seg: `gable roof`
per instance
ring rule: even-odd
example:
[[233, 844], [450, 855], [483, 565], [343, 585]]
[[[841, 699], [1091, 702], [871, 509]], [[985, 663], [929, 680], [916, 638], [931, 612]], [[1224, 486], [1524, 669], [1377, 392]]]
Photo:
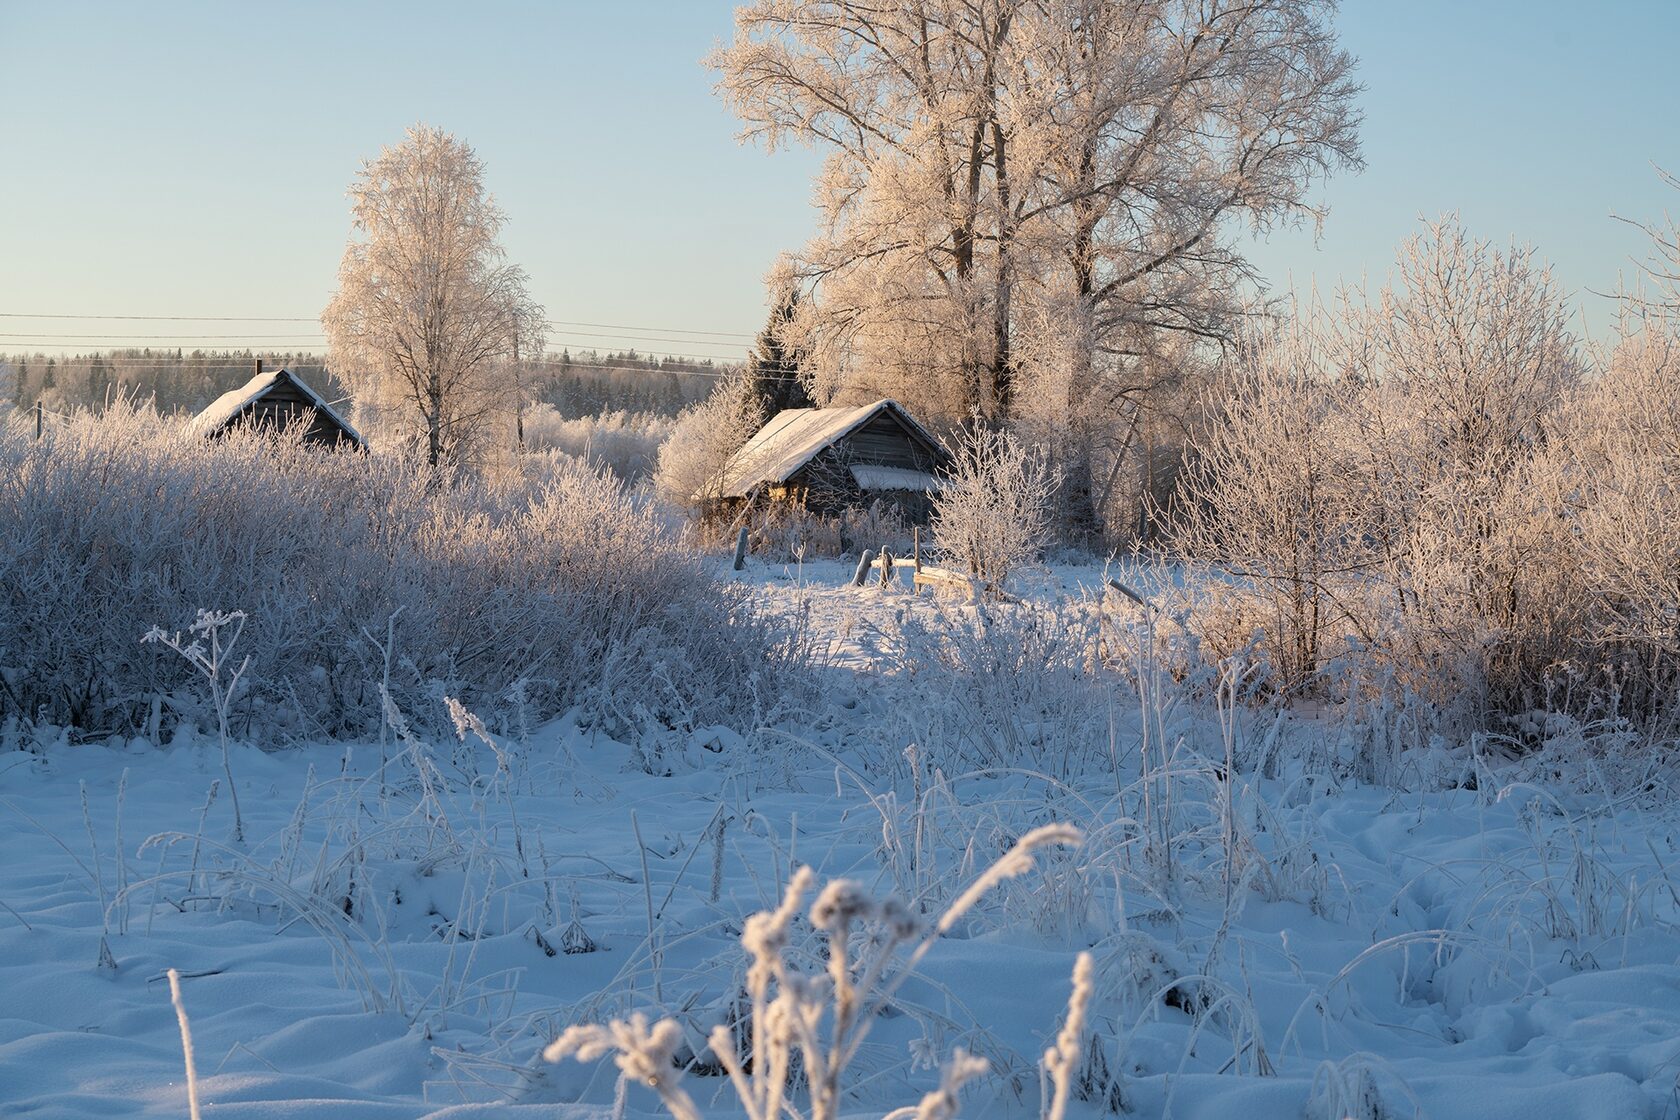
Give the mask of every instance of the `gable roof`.
[[277, 387], [286, 384], [296, 388], [309, 402], [318, 415], [327, 418], [360, 447], [366, 447], [366, 441], [356, 429], [329, 405], [311, 388], [288, 369], [281, 369], [260, 373], [241, 386], [221, 395], [193, 418], [187, 425], [188, 431], [207, 436], [219, 433]]
[[760, 486], [784, 482], [822, 452], [886, 411], [903, 425], [911, 439], [923, 444], [939, 458], [945, 454], [942, 444], [896, 402], [886, 398], [858, 407], [791, 409], [780, 411], [727, 462], [715, 486], [709, 486], [704, 497], [744, 497]]

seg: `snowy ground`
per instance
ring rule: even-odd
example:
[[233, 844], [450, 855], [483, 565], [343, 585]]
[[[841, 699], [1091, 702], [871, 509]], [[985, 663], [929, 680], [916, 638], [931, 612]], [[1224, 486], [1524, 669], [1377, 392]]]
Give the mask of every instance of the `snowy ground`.
[[[806, 612], [831, 661], [825, 702], [780, 739], [709, 729], [665, 743], [625, 745], [562, 721], [502, 748], [392, 745], [382, 773], [379, 744], [234, 754], [247, 838], [235, 845], [226, 790], [204, 807], [222, 764], [214, 743], [61, 747], [0, 757], [0, 1116], [185, 1116], [181, 1042], [164, 970], [180, 969], [208, 1117], [595, 1116], [614, 1108], [611, 1063], [544, 1065], [538, 1053], [564, 1026], [646, 1009], [678, 1017], [695, 1045], [728, 1014], [741, 985], [740, 919], [775, 902], [794, 864], [902, 895], [931, 916], [1025, 829], [1055, 819], [1079, 825], [1088, 840], [1002, 887], [933, 949], [860, 1053], [846, 1113], [877, 1116], [918, 1099], [953, 1046], [984, 1056], [994, 1072], [964, 1097], [968, 1117], [1029, 1117], [1039, 1112], [1038, 1057], [1059, 1026], [1075, 953], [1090, 949], [1099, 971], [1075, 1114], [1195, 1117], [1665, 1117], [1680, 1113], [1680, 888], [1674, 814], [1640, 790], [1580, 793], [1482, 777], [1474, 789], [1396, 793], [1348, 778], [1320, 725], [1287, 720], [1238, 729], [1237, 759], [1269, 743], [1271, 762], [1226, 783], [1217, 713], [1197, 699], [1160, 714], [1169, 736], [1154, 772], [1135, 694], [1101, 717], [1109, 764], [1051, 776], [1046, 765], [961, 771], [940, 763], [931, 712], [949, 690], [931, 673], [919, 684], [882, 680], [881, 654], [906, 619], [937, 627], [952, 616], [923, 598], [841, 586], [850, 570], [830, 563], [749, 570], [773, 609]], [[684, 1082], [708, 1114], [735, 1115], [727, 1082], [698, 1063]], [[1101, 571], [1057, 568], [1034, 593], [1078, 595]], [[628, 1113], [657, 1114], [652, 1093], [630, 1088]]]

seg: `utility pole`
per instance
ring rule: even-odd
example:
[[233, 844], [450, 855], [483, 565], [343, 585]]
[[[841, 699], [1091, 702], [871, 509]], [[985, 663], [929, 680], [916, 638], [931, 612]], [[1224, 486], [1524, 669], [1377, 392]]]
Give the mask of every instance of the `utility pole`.
[[513, 341], [513, 358], [515, 367], [516, 397], [516, 432], [517, 446], [520, 453], [525, 450], [525, 437], [523, 423], [523, 408], [525, 403], [523, 397], [522, 372], [520, 361], [520, 342], [518, 330], [516, 328]]

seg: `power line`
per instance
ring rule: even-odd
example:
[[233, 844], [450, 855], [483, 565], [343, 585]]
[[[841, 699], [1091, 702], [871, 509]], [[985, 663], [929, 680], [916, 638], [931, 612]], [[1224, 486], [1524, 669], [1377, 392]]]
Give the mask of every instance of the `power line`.
[[[229, 343], [229, 349], [255, 348], [275, 343], [297, 342], [323, 346], [325, 341], [320, 335], [170, 334], [92, 334], [54, 335], [42, 333], [0, 333], [0, 339], [11, 340], [17, 346], [61, 347], [78, 342], [105, 342], [107, 349], [147, 349], [170, 343], [185, 347], [201, 348], [196, 344], [211, 341]], [[572, 332], [556, 332], [566, 337], [553, 340], [570, 349], [603, 350], [657, 354], [661, 356], [736, 361], [748, 348], [721, 343], [662, 337], [628, 338]], [[682, 353], [673, 351], [655, 352], [644, 348], [646, 343], [662, 343], [685, 346]]]
[[39, 333], [20, 334], [10, 333], [0, 333], [0, 338], [19, 340], [36, 340], [34, 344], [39, 344], [66, 341], [122, 340], [134, 339], [147, 340], [155, 339], [193, 341], [198, 340], [223, 340], [236, 339], [258, 341], [321, 340], [323, 335], [242, 335], [132, 334], [53, 335]]
[[[554, 368], [614, 372], [635, 375], [655, 375], [685, 377], [702, 377], [719, 381], [736, 375], [729, 368], [711, 369], [602, 364], [558, 359], [526, 360], [520, 364], [527, 368]], [[129, 357], [105, 355], [82, 355], [65, 358], [64, 361], [88, 361], [98, 357], [120, 364], [112, 370], [119, 374], [125, 369], [139, 367], [158, 369], [186, 369], [188, 363], [199, 363], [225, 369], [248, 360], [240, 355], [204, 355], [194, 356], [189, 354], [178, 358], [154, 356]], [[759, 380], [792, 383], [800, 380], [796, 377], [761, 374]], [[289, 354], [292, 359], [324, 362], [324, 354]], [[681, 357], [665, 360], [669, 362], [689, 360]], [[257, 356], [271, 357], [272, 353]]]
[[749, 333], [706, 331], [659, 327], [641, 327], [628, 325], [548, 320], [545, 325], [554, 326], [576, 326], [606, 328], [614, 330], [651, 331], [662, 331], [674, 334], [702, 335], [715, 337], [752, 339], [757, 336]]
[[[101, 321], [214, 322], [232, 322], [319, 323], [319, 317], [225, 316], [39, 313], [38, 313], [0, 312], [0, 318]], [[756, 336], [751, 333], [714, 331], [660, 326], [613, 324], [593, 322], [546, 320], [545, 325], [557, 327], [585, 327], [737, 339], [751, 339]]]
[[738, 353], [749, 348], [746, 344], [720, 341], [713, 341], [680, 337], [654, 335], [650, 334], [641, 336], [580, 331], [561, 330], [548, 332], [549, 334], [566, 338], [601, 339], [631, 342], [660, 342], [687, 346], [723, 349]]
[[116, 315], [0, 312], [0, 318], [75, 320], [169, 321], [178, 322], [320, 322], [318, 317], [205, 316], [137, 315]]
[[[639, 358], [671, 362], [678, 362], [731, 364], [738, 360], [731, 355], [660, 352], [630, 347], [591, 346], [579, 352], [601, 357], [604, 350], [608, 357], [618, 354], [634, 354]], [[105, 359], [113, 361], [131, 361], [135, 358], [107, 352], [114, 350], [145, 350], [168, 349], [166, 346], [136, 341], [133, 345], [114, 344], [107, 346], [103, 352], [91, 354], [47, 355], [48, 359], [66, 361]], [[138, 355], [140, 359], [155, 358], [169, 362], [230, 360], [238, 355], [198, 354], [184, 353], [179, 358], [166, 355]], [[229, 338], [246, 338], [260, 344], [242, 346], [231, 345], [225, 348], [233, 351], [249, 350], [255, 355], [267, 350], [276, 350], [259, 343], [263, 336], [225, 336]], [[524, 365], [563, 364], [563, 359], [526, 359]], [[324, 359], [324, 354], [288, 349], [285, 353]], [[41, 346], [60, 345], [54, 341], [37, 341], [19, 344]], [[35, 355], [20, 353], [14, 356], [26, 359]], [[15, 338], [20, 336], [0, 335], [0, 338]], [[143, 338], [147, 336], [126, 336], [132, 338]], [[85, 338], [96, 338], [101, 336], [81, 336]], [[186, 351], [187, 346], [175, 347]], [[573, 365], [583, 364], [572, 360]]]

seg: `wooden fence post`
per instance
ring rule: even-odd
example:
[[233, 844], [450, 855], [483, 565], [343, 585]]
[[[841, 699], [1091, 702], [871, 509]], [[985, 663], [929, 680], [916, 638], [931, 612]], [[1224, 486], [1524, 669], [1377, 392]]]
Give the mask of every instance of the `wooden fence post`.
[[748, 528], [744, 525], [738, 530], [733, 562], [733, 571], [743, 571], [747, 553], [748, 541]]
[[865, 549], [861, 555], [852, 583], [856, 587], [861, 587], [865, 585], [875, 554], [872, 549]]
[[37, 400], [34, 410], [35, 412], [35, 439], [38, 441], [42, 439], [43, 431], [43, 406], [41, 401]]

